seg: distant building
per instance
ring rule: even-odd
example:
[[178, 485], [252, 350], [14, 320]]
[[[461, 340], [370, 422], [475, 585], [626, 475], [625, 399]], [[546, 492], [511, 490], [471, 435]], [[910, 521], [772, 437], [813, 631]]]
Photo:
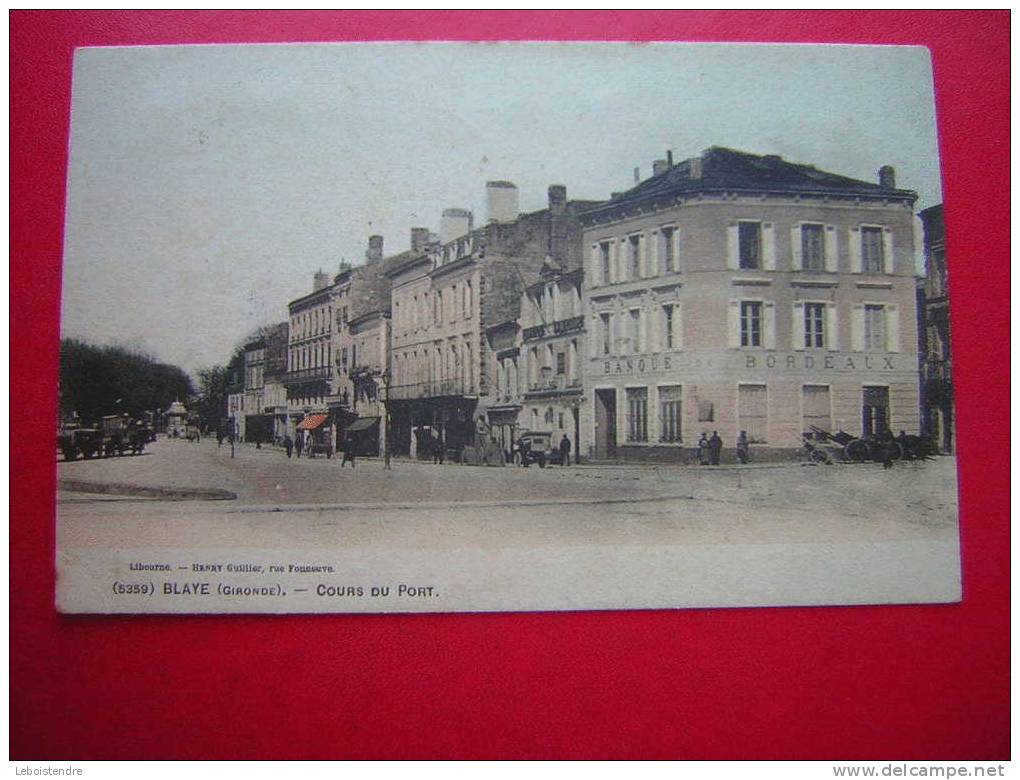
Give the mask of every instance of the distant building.
[[171, 437], [182, 437], [186, 435], [187, 419], [187, 411], [183, 403], [178, 399], [173, 402], [164, 413], [165, 429], [167, 435]]
[[289, 303], [287, 372], [282, 380], [286, 388], [289, 421], [288, 432], [293, 439], [301, 429], [306, 437], [314, 437], [322, 446], [332, 446], [334, 438], [326, 400], [335, 394], [335, 386], [332, 356], [332, 345], [334, 333], [333, 289], [328, 274], [319, 271], [314, 276], [312, 292]]
[[924, 228], [924, 253], [926, 264], [926, 276], [919, 288], [919, 316], [921, 320], [919, 331], [921, 365], [922, 429], [937, 445], [942, 452], [951, 453], [955, 451], [955, 431], [954, 396], [952, 372], [948, 274], [946, 255], [945, 230], [942, 203], [919, 212]]
[[273, 441], [281, 441], [288, 432], [288, 415], [287, 392], [285, 381], [288, 362], [288, 337], [289, 329], [288, 322], [282, 322], [266, 328], [264, 332], [265, 351], [263, 377], [262, 413], [271, 419], [271, 435]]
[[675, 166], [671, 159], [655, 161], [652, 177], [581, 216], [587, 253], [584, 300], [588, 348], [579, 452], [599, 458], [687, 460], [701, 433], [718, 431], [729, 454], [740, 432], [747, 431], [755, 458], [788, 457], [801, 449], [801, 434], [812, 426], [862, 435], [919, 430], [915, 303], [914, 192], [896, 188], [894, 169], [885, 165], [874, 182], [861, 181], [781, 159], [714, 147]]

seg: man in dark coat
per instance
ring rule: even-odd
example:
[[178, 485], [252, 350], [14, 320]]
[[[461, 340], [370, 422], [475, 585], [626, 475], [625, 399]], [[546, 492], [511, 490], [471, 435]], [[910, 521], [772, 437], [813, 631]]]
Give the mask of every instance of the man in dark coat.
[[352, 469], [355, 468], [355, 443], [354, 438], [349, 432], [344, 438], [342, 443], [344, 455], [341, 464], [341, 469], [346, 463], [350, 462]]
[[296, 444], [295, 442], [296, 457], [300, 459], [304, 445], [304, 439], [302, 431], [298, 431], [296, 435]]
[[294, 445], [292, 440], [289, 435], [285, 435], [283, 442], [286, 452], [288, 459], [292, 458], [292, 453]]
[[722, 446], [723, 446], [723, 442], [716, 431], [713, 431], [712, 437], [709, 440], [709, 445], [711, 461], [711, 465], [719, 465]]
[[561, 458], [561, 466], [570, 466], [570, 461], [571, 443], [568, 437], [564, 434], [559, 445], [559, 449]]

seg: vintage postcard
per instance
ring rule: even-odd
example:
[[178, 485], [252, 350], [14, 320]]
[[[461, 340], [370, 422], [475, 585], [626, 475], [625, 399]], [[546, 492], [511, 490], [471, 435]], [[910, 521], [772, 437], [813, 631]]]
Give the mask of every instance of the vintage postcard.
[[953, 602], [961, 597], [946, 255], [931, 65], [926, 49], [907, 47], [565, 43], [390, 43], [82, 48], [75, 56], [65, 252], [57, 459], [57, 608], [67, 613], [504, 611]]

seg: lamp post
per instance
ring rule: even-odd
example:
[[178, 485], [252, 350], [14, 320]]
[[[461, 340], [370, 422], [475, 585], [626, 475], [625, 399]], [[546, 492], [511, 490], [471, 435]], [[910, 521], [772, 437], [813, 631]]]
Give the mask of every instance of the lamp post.
[[389, 370], [385, 370], [381, 377], [384, 384], [384, 409], [383, 424], [384, 428], [382, 437], [383, 441], [384, 470], [391, 470], [391, 463], [389, 442], [390, 434], [390, 415], [389, 392], [391, 376]]

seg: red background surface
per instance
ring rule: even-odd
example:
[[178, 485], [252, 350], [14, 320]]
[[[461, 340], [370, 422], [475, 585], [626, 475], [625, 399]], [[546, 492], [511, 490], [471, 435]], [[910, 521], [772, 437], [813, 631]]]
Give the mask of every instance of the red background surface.
[[[993, 759], [1009, 755], [1009, 502], [1008, 430], [1009, 408], [1009, 14], [1003, 12], [586, 12], [582, 13], [11, 12], [11, 441], [17, 443], [11, 459], [11, 757], [15, 759], [157, 758], [654, 757], [672, 758]], [[928, 45], [934, 58], [950, 259], [962, 494], [964, 603], [950, 606], [759, 609], [505, 615], [61, 618], [53, 609], [55, 470], [48, 423], [55, 418], [59, 299], [72, 50], [85, 45], [400, 39], [607, 39], [640, 40], [837, 42]]]

